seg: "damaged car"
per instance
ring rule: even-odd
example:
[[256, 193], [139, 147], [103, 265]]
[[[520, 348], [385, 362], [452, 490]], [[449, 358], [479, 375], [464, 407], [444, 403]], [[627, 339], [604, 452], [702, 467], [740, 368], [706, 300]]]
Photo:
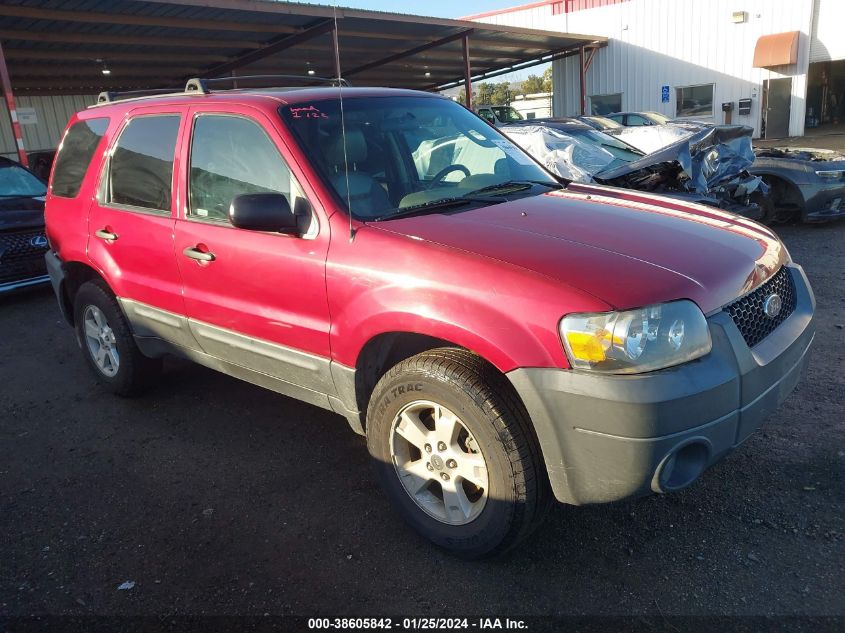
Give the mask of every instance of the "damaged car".
[[807, 222], [823, 222], [845, 217], [845, 156], [835, 151], [818, 149], [785, 148], [754, 148], [756, 159], [749, 172], [761, 177], [769, 186], [772, 210], [771, 219], [776, 222], [785, 222], [797, 219]]
[[760, 177], [751, 174], [747, 171], [755, 159], [751, 145], [751, 128], [743, 126], [717, 126], [705, 129], [665, 147], [659, 151], [648, 155], [617, 137], [602, 133], [580, 122], [569, 119], [556, 119], [502, 127], [502, 131], [555, 174], [569, 181], [607, 185], [665, 195], [712, 206], [756, 220], [766, 220], [771, 208], [767, 198], [768, 187]]

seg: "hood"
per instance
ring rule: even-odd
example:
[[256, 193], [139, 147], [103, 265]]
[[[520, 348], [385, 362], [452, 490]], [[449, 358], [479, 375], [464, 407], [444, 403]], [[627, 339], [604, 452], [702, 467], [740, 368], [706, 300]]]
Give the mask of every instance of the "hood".
[[752, 221], [713, 209], [639, 193], [592, 185], [574, 185], [564, 190], [466, 211], [418, 216], [383, 222], [373, 227], [450, 247], [526, 269], [588, 293], [620, 310], [681, 298], [694, 300], [706, 314], [718, 309], [755, 287], [779, 269], [788, 254], [770, 230]]
[[44, 227], [44, 197], [34, 198], [27, 197], [15, 198], [0, 198], [0, 232], [14, 231]]
[[755, 158], [751, 143], [752, 128], [746, 126], [730, 125], [721, 125], [708, 128], [666, 146], [642, 158], [615, 168], [598, 172], [596, 176], [602, 183], [613, 184], [615, 180], [629, 176], [638, 172], [653, 172], [655, 166], [659, 165], [661, 170], [683, 171], [688, 180], [685, 188], [703, 195], [719, 184], [735, 178], [751, 166]]
[[839, 162], [845, 161], [845, 155], [833, 150], [806, 148], [774, 147], [770, 148], [754, 148], [754, 153], [757, 157], [764, 158], [778, 158], [814, 162], [830, 162], [834, 161]]

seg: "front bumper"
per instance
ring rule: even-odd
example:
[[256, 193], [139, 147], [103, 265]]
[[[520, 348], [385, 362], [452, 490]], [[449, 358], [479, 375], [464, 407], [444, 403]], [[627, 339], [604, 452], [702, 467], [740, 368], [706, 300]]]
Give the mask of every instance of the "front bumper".
[[834, 183], [816, 183], [799, 186], [806, 201], [803, 216], [804, 222], [824, 222], [839, 219], [845, 217], [845, 185], [841, 182]]
[[601, 375], [578, 371], [541, 368], [520, 368], [507, 374], [526, 406], [534, 425], [555, 496], [560, 501], [573, 504], [602, 503], [654, 492], [671, 492], [692, 483], [703, 471], [739, 445], [771, 414], [796, 386], [814, 335], [814, 296], [801, 267], [789, 263], [788, 268], [795, 285], [797, 300], [795, 311], [756, 347], [749, 348], [730, 316], [724, 310], [708, 317], [713, 344], [711, 354], [678, 367], [639, 375]]

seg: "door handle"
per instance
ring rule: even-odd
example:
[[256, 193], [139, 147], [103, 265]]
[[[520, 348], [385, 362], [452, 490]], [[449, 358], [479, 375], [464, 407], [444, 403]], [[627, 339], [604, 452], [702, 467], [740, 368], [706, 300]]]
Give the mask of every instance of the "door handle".
[[202, 262], [210, 262], [215, 260], [215, 255], [211, 252], [198, 250], [196, 247], [188, 247], [183, 250], [183, 254], [188, 257]]
[[106, 229], [100, 229], [95, 232], [95, 236], [106, 241], [111, 242], [117, 240], [119, 236], [117, 234], [110, 231]]

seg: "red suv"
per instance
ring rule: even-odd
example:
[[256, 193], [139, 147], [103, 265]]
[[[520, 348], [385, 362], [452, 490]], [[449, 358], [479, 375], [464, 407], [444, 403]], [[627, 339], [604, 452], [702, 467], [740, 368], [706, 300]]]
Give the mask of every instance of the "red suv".
[[516, 545], [539, 521], [552, 498], [577, 505], [682, 489], [748, 437], [795, 387], [813, 337], [814, 296], [803, 272], [771, 230], [739, 216], [638, 192], [591, 185], [563, 185], [493, 127], [458, 104], [435, 95], [411, 91], [337, 87], [212, 91], [196, 80], [185, 93], [102, 103], [79, 113], [70, 122], [57, 157], [47, 199], [48, 267], [61, 310], [74, 327], [84, 358], [102, 383], [120, 396], [138, 393], [159, 373], [162, 356], [171, 353], [340, 414], [366, 439], [379, 480], [399, 513], [434, 543], [470, 558], [492, 554]]

